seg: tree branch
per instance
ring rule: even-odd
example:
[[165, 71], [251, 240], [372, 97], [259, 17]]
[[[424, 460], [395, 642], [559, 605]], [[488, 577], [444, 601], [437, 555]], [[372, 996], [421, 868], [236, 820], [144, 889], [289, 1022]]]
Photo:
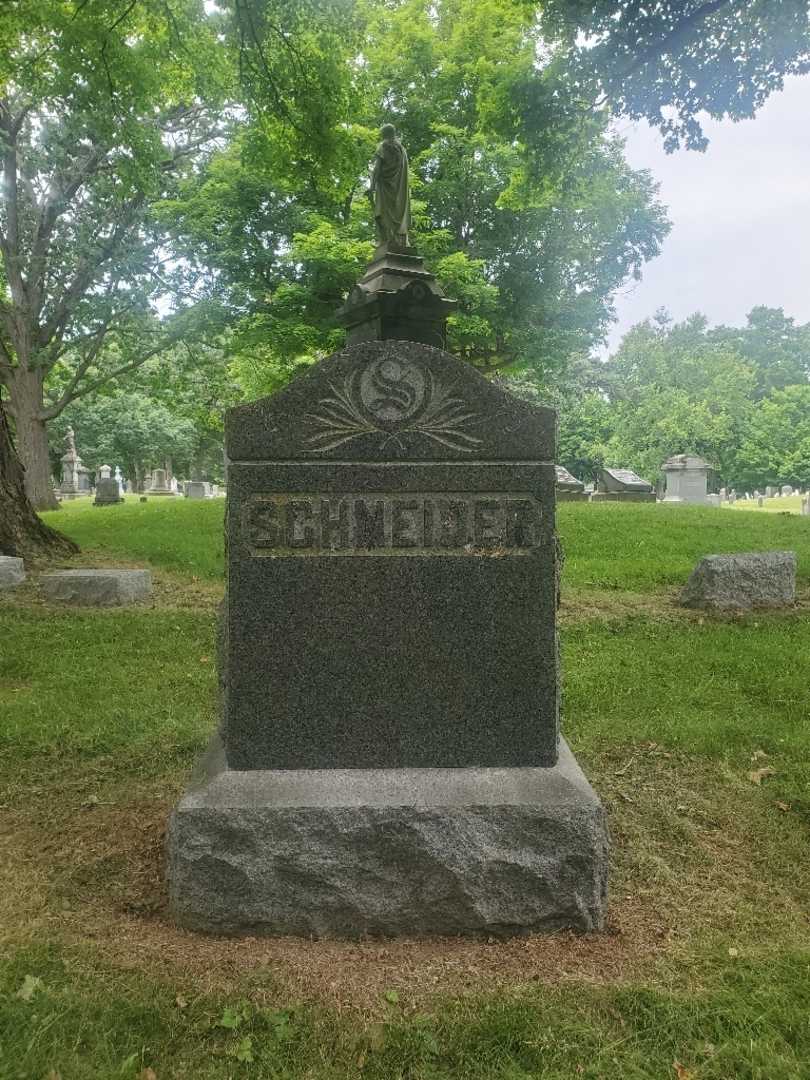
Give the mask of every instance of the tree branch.
[[78, 398], [93, 392], [113, 379], [136, 369], [148, 360], [169, 348], [179, 341], [184, 331], [182, 328], [175, 334], [168, 337], [161, 343], [137, 358], [107, 373], [98, 379], [77, 390], [78, 383], [87, 370], [82, 361], [83, 370], [73, 377], [68, 387], [57, 402], [41, 412], [40, 419], [52, 419], [60, 414], [67, 405]]
[[647, 46], [616, 78], [623, 80], [636, 73], [652, 61], [671, 51], [673, 45], [679, 45], [688, 34], [707, 18], [729, 4], [733, 0], [710, 0], [688, 15], [669, 31], [660, 41]]

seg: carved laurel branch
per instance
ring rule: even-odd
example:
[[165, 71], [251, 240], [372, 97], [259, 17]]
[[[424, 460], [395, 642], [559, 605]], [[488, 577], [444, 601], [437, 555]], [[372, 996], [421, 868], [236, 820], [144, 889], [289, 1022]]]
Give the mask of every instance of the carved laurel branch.
[[365, 434], [379, 433], [386, 436], [383, 447], [392, 440], [403, 447], [398, 435], [405, 432], [418, 432], [455, 451], [469, 453], [481, 444], [482, 440], [460, 429], [478, 415], [468, 407], [462, 399], [451, 394], [452, 387], [441, 385], [428, 371], [427, 378], [428, 405], [424, 413], [410, 425], [394, 433], [366, 419], [353, 399], [352, 388], [353, 372], [345, 377], [342, 388], [329, 383], [332, 395], [319, 400], [320, 412], [307, 414], [308, 419], [319, 428], [305, 441], [312, 446], [306, 452], [313, 453], [327, 452]]

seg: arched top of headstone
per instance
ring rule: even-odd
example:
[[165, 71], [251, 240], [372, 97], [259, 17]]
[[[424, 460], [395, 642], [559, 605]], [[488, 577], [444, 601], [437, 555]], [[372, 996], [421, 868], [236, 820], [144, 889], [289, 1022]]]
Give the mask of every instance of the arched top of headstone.
[[389, 340], [359, 343], [334, 354], [272, 396], [229, 411], [226, 418], [226, 451], [232, 461], [298, 460], [303, 461], [472, 461], [477, 460], [554, 461], [557, 421], [553, 410], [531, 405], [493, 384], [468, 364], [440, 350], [414, 342]]

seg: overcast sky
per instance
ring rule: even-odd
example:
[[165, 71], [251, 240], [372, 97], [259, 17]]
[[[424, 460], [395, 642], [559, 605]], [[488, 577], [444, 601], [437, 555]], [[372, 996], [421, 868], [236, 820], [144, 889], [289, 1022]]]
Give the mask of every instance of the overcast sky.
[[667, 206], [673, 227], [660, 256], [644, 266], [642, 282], [628, 285], [617, 298], [618, 321], [608, 340], [612, 350], [629, 327], [665, 306], [677, 320], [699, 310], [713, 323], [743, 325], [748, 311], [758, 303], [782, 308], [799, 322], [810, 322], [810, 76], [788, 79], [784, 91], [771, 96], [756, 118], [738, 123], [706, 121], [705, 129], [711, 143], [704, 154], [683, 150], [667, 156], [661, 146], [661, 136], [644, 124], [621, 123], [618, 130], [627, 140], [627, 158], [634, 168], [648, 168], [660, 184], [660, 200]]

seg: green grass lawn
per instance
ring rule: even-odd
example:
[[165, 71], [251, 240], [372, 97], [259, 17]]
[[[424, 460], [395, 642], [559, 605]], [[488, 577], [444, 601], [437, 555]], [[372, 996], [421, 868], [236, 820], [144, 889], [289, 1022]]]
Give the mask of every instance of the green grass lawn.
[[[564, 583], [574, 587], [644, 591], [682, 583], [701, 554], [790, 548], [798, 553], [800, 580], [810, 581], [810, 518], [739, 513], [729, 517], [721, 510], [707, 507], [604, 503], [600, 504], [562, 503], [558, 508], [558, 524], [566, 555]], [[222, 578], [224, 554], [223, 533], [224, 500], [151, 499], [145, 504], [130, 496], [124, 506], [93, 508], [88, 499], [64, 503], [60, 509], [42, 516], [84, 547], [143, 560], [152, 565], [217, 581]]]
[[162, 837], [166, 816], [215, 723], [214, 609], [222, 570], [222, 501], [153, 500], [105, 509], [73, 502], [48, 518], [85, 547], [80, 560], [152, 565], [161, 584], [153, 604], [102, 612], [48, 607], [32, 585], [0, 598], [0, 1080], [209, 1080], [241, 1077], [294, 1080], [578, 1080], [798, 1080], [810, 1077], [810, 696], [807, 691], [810, 623], [804, 611], [715, 619], [677, 610], [670, 597], [702, 553], [788, 547], [797, 551], [803, 589], [810, 576], [810, 519], [685, 507], [564, 504], [558, 517], [567, 555], [563, 612], [564, 730], [609, 811], [613, 841], [609, 927], [604, 935], [534, 937], [508, 942], [393, 942], [221, 941], [175, 930], [167, 916], [162, 883]]

